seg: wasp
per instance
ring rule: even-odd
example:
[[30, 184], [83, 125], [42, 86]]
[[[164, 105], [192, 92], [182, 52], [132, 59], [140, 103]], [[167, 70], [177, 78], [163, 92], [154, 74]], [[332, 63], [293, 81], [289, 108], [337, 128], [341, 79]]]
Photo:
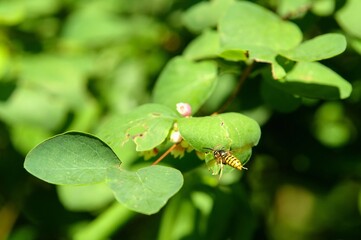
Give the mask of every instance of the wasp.
[[240, 170], [245, 169], [247, 170], [247, 168], [243, 166], [240, 160], [236, 157], [229, 151], [223, 150], [218, 150], [211, 148], [205, 148], [203, 149], [211, 150], [213, 153], [213, 155], [218, 165], [220, 165], [220, 178], [221, 178], [223, 170], [223, 165], [227, 165], [236, 169]]

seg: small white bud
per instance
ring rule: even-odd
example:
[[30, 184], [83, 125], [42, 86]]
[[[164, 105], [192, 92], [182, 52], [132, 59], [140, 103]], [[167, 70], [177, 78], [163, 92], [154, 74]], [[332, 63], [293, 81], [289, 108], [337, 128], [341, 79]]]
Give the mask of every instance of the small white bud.
[[191, 116], [192, 112], [191, 106], [187, 103], [177, 103], [176, 106], [177, 111], [183, 116], [186, 117]]

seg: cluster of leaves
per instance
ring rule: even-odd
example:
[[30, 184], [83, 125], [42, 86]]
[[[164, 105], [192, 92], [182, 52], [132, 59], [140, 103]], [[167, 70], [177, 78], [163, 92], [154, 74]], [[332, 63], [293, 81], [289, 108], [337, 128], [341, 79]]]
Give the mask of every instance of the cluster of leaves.
[[[186, 48], [183, 56], [176, 57], [167, 63], [156, 84], [151, 98], [155, 104], [141, 106], [128, 115], [112, 119], [112, 123], [106, 122], [100, 131], [100, 136], [115, 149], [119, 148], [130, 138], [135, 142], [137, 151], [151, 151], [163, 144], [170, 132], [177, 116], [173, 109], [177, 103], [187, 102], [190, 106], [196, 113], [215, 90], [220, 77], [217, 73], [218, 66], [214, 60], [220, 58], [227, 62], [248, 62], [253, 61], [270, 63], [271, 71], [264, 70], [264, 80], [268, 86], [265, 94], [271, 98], [281, 91], [293, 106], [300, 102], [302, 97], [309, 97], [325, 99], [347, 98], [351, 92], [351, 85], [345, 80], [330, 69], [315, 61], [332, 57], [344, 51], [346, 47], [346, 39], [340, 34], [326, 34], [301, 43], [302, 33], [295, 24], [283, 20], [275, 14], [253, 3], [245, 2], [222, 1], [208, 4], [207, 8], [222, 9], [218, 21], [200, 24], [195, 20], [189, 20], [200, 12], [197, 6], [186, 15], [189, 23], [189, 28], [201, 31], [217, 25], [217, 30], [206, 30]], [[249, 146], [244, 156], [250, 156], [251, 147], [258, 143], [260, 135], [259, 126], [241, 114], [232, 114], [221, 114], [215, 117], [197, 118], [185, 118], [177, 122], [181, 136], [191, 147], [199, 151], [208, 146], [229, 149], [242, 149]], [[44, 151], [31, 151], [25, 162], [27, 170], [44, 180], [59, 184], [85, 184], [94, 183], [94, 173], [68, 163], [62, 163], [60, 169], [44, 160], [35, 161], [34, 159], [47, 157]], [[157, 189], [150, 189], [154, 194], [147, 194], [149, 188], [145, 179], [127, 178], [120, 174], [111, 173], [112, 178], [108, 180], [115, 189], [119, 200], [134, 210], [145, 213], [155, 213], [166, 201], [160, 201], [161, 205], [152, 202], [158, 202]], [[177, 192], [182, 184], [178, 173], [173, 170], [175, 175], [172, 189], [165, 185], [173, 181], [166, 181], [156, 187], [165, 190], [170, 188], [167, 198]], [[81, 175], [91, 177], [91, 181], [73, 181], [79, 170], [85, 170]], [[74, 152], [84, 152], [83, 147], [84, 143], [74, 139], [72, 145], [78, 147]], [[67, 168], [76, 169], [73, 178], [63, 173]], [[124, 192], [131, 196], [144, 196], [139, 202], [126, 196]], [[64, 157], [56, 152], [54, 162], [62, 161]], [[142, 194], [134, 186], [139, 185], [144, 182]], [[97, 160], [86, 156], [81, 156], [86, 162]], [[49, 168], [56, 168], [57, 174], [49, 174]], [[171, 170], [164, 168], [164, 175], [170, 175]], [[46, 143], [38, 147], [54, 148]], [[160, 171], [155, 168], [145, 168], [149, 171]], [[227, 63], [222, 71], [229, 71]], [[65, 180], [56, 181], [58, 175]], [[121, 186], [116, 186], [113, 182], [119, 182]], [[211, 48], [205, 43], [211, 43]], [[327, 48], [321, 47], [327, 43]], [[107, 169], [107, 165], [100, 167]], [[97, 153], [105, 158], [104, 154]], [[211, 4], [221, 5], [215, 7]], [[153, 172], [148, 174], [156, 176]], [[129, 179], [129, 183], [124, 179]]]
[[[300, 19], [310, 12], [319, 17], [331, 15], [336, 7], [336, 1], [330, 0], [281, 1], [268, 7], [276, 9], [277, 14], [251, 1], [218, 0], [197, 3], [182, 14], [182, 22], [196, 37], [176, 56], [167, 62], [164, 50], [172, 51], [182, 39], [167, 26], [149, 17], [149, 13], [162, 15], [167, 8], [166, 1], [160, 1], [151, 8], [141, 8], [142, 4], [118, 3], [102, 1], [67, 3], [55, 0], [47, 6], [25, 4], [21, 0], [0, 5], [0, 9], [12, 9], [0, 20], [12, 30], [11, 26], [21, 23], [28, 17], [24, 13], [30, 9], [35, 16], [28, 24], [20, 24], [18, 31], [42, 40], [40, 50], [25, 41], [16, 42], [16, 54], [11, 54], [9, 46], [2, 45], [3, 101], [0, 106], [0, 119], [11, 126], [10, 132], [12, 141], [18, 150], [28, 154], [25, 161], [25, 169], [42, 180], [58, 185], [59, 196], [64, 205], [75, 210], [96, 210], [109, 204], [112, 198], [109, 187], [118, 201], [133, 211], [151, 215], [158, 212], [174, 194], [180, 190], [189, 170], [198, 171], [197, 165], [205, 163], [196, 159], [196, 153], [202, 158], [205, 148], [243, 150], [236, 156], [244, 163], [248, 161], [253, 147], [259, 143], [261, 126], [272, 118], [270, 109], [291, 113], [304, 105], [314, 106], [318, 100], [335, 100], [349, 98], [352, 90], [351, 84], [333, 70], [320, 62], [340, 54], [346, 49], [346, 42], [350, 43], [354, 50], [361, 52], [358, 46], [361, 38], [355, 10], [361, 7], [358, 1], [350, 0], [334, 15], [348, 39], [341, 33], [312, 34], [303, 30], [310, 26], [286, 19]], [[239, 180], [240, 173], [235, 171], [222, 178], [222, 183], [237, 194], [217, 190], [213, 195], [204, 189], [219, 183], [205, 173], [188, 175], [189, 182], [171, 201], [164, 210], [159, 239], [176, 239], [193, 234], [198, 237], [244, 236], [250, 238], [255, 228], [255, 219], [246, 200], [245, 190], [233, 184]], [[321, 106], [316, 115], [314, 137], [325, 145], [336, 147], [344, 145], [351, 139], [353, 126], [344, 116], [343, 109], [337, 102]], [[73, 235], [85, 239], [97, 232], [102, 238], [121, 225], [122, 220], [114, 221], [116, 214], [127, 220], [133, 214], [115, 205], [100, 216], [111, 227], [101, 230], [90, 227]], [[171, 134], [180, 132], [183, 141], [175, 144], [174, 153], [185, 157], [181, 161], [168, 156], [163, 163], [169, 166], [153, 166], [139, 158], [138, 153], [149, 156], [172, 146]], [[246, 215], [236, 217], [239, 224], [247, 222], [245, 230], [228, 233], [227, 219], [232, 218], [232, 208], [242, 211]], [[194, 117], [183, 117], [176, 110], [176, 103], [189, 103]], [[256, 182], [258, 174], [250, 172], [250, 187], [259, 198], [263, 188]], [[147, 79], [153, 78], [165, 63], [151, 93], [147, 91]], [[285, 187], [277, 195], [280, 201], [299, 188]], [[73, 9], [64, 21], [51, 15], [65, 9]], [[76, 129], [50, 138], [34, 148], [36, 144], [56, 133]], [[194, 223], [191, 217], [200, 214], [201, 223]], [[127, 14], [134, 12], [131, 18], [120, 18], [118, 13]], [[202, 117], [219, 110], [234, 111]], [[89, 194], [99, 195], [92, 201], [88, 201]], [[309, 193], [301, 192], [301, 199], [307, 199]], [[255, 169], [267, 168], [267, 165], [254, 165]], [[43, 25], [39, 25], [38, 16], [50, 16], [41, 18]], [[192, 224], [200, 228], [198, 232], [192, 230]], [[283, 228], [270, 231], [277, 235]], [[266, 132], [262, 136], [270, 136], [276, 133]], [[329, 202], [331, 207], [334, 200], [331, 195]], [[240, 110], [246, 111], [247, 115], [239, 114]], [[261, 144], [261, 152], [268, 148]], [[216, 229], [211, 227], [214, 222], [218, 224]], [[175, 227], [182, 222], [183, 229]], [[270, 158], [259, 156], [266, 162]], [[79, 192], [85, 195], [78, 199]], [[92, 131], [95, 135], [83, 133]]]

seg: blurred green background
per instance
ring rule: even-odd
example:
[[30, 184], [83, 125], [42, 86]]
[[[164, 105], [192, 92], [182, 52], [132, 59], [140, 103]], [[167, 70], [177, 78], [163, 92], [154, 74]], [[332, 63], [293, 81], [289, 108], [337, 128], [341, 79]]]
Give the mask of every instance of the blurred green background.
[[[323, 62], [353, 85], [353, 94], [346, 100], [332, 102], [304, 99], [301, 106], [289, 108], [271, 106], [261, 97], [262, 87], [258, 81], [247, 81], [231, 108], [232, 111], [251, 112], [262, 124], [262, 137], [243, 176], [233, 172], [225, 175], [220, 183], [194, 155], [190, 154], [183, 158], [201, 166], [184, 172], [185, 181], [183, 189], [157, 214], [150, 216], [132, 213], [114, 203], [111, 195], [100, 186], [89, 189], [65, 189], [48, 184], [33, 177], [23, 169], [23, 160], [29, 150], [47, 138], [68, 130], [95, 132], [104, 117], [108, 115], [125, 113], [150, 100], [151, 91], [160, 72], [169, 59], [182, 53], [187, 44], [198, 35], [185, 27], [184, 21], [187, 10], [201, 1], [181, 0], [75, 0], [1, 0], [0, 5], [0, 239], [93, 239], [85, 237], [94, 232], [103, 232], [98, 239], [336, 239], [359, 239], [361, 235], [361, 162], [360, 140], [361, 120], [361, 33], [360, 24], [361, 1], [353, 0], [253, 1], [284, 16], [291, 12], [291, 2], [307, 6], [316, 3], [312, 9], [300, 8], [293, 20], [302, 30], [305, 38], [331, 32], [344, 33], [348, 40], [348, 48], [345, 53]], [[210, 113], [223, 101], [215, 96], [204, 106], [203, 112]], [[218, 88], [226, 93], [235, 86], [232, 79]], [[170, 159], [180, 166], [183, 159]]]

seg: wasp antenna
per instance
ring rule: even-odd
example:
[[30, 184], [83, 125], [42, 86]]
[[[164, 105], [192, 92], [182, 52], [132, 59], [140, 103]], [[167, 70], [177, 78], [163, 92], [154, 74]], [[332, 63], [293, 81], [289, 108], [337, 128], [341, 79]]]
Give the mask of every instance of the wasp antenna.
[[205, 147], [202, 149], [205, 149], [213, 151], [215, 149], [211, 148]]

